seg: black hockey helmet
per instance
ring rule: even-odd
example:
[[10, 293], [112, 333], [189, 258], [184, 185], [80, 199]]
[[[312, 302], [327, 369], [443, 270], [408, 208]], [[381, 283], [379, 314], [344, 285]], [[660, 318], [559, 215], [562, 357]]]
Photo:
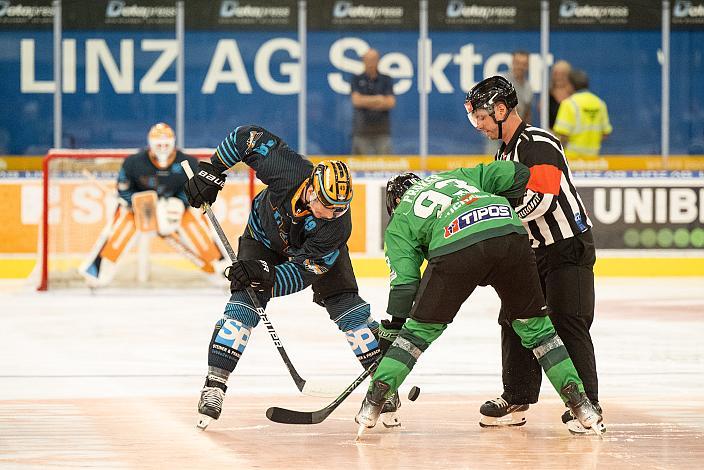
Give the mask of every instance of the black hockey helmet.
[[415, 174], [408, 172], [396, 176], [392, 178], [387, 182], [386, 191], [386, 205], [388, 214], [391, 215], [399, 203], [403, 195], [412, 185], [421, 180], [421, 178]]
[[465, 103], [470, 103], [472, 110], [483, 108], [493, 115], [493, 105], [497, 102], [503, 102], [510, 110], [514, 108], [518, 105], [518, 100], [515, 88], [510, 81], [503, 77], [497, 75], [485, 79], [476, 84], [466, 95], [465, 99]]
[[510, 81], [503, 77], [497, 75], [485, 79], [476, 84], [465, 96], [465, 107], [467, 111], [467, 116], [472, 125], [476, 128], [477, 122], [473, 112], [479, 109], [485, 109], [499, 126], [499, 140], [502, 136], [502, 123], [508, 118], [508, 114], [500, 121], [496, 119], [494, 107], [495, 103], [502, 102], [507, 106], [509, 114], [518, 104], [518, 100], [515, 88]]

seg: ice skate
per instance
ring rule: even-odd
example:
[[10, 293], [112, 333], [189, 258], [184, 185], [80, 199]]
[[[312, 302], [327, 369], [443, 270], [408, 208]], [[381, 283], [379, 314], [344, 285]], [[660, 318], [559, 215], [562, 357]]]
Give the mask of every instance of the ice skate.
[[385, 401], [381, 411], [380, 417], [382, 423], [386, 428], [401, 427], [400, 417], [398, 411], [402, 405], [397, 391], [392, 396]]
[[[563, 423], [566, 425], [570, 433], [577, 435], [581, 435], [589, 433], [593, 431], [584, 427], [569, 409], [563, 413], [561, 418]], [[601, 416], [602, 410], [598, 402], [592, 402], [592, 404], [596, 410]], [[602, 425], [601, 431], [602, 435], [605, 431], [606, 433], [606, 428], [602, 421], [601, 427]]]
[[213, 419], [217, 420], [221, 414], [224, 397], [227, 388], [225, 383], [212, 376], [206, 378], [205, 384], [201, 392], [201, 396], [198, 405], [199, 419], [197, 425], [197, 429], [205, 430]]
[[359, 425], [357, 436], [357, 440], [361, 437], [365, 429], [375, 427], [383, 408], [386, 403], [384, 396], [389, 389], [389, 385], [378, 380], [373, 383], [372, 388], [367, 393], [360, 409], [355, 418], [355, 422]]
[[522, 404], [518, 405], [509, 403], [502, 397], [497, 398], [486, 402], [480, 407], [480, 412], [482, 416], [479, 423], [481, 427], [493, 427], [516, 426], [523, 426], [526, 422], [525, 413], [529, 408], [529, 404]]
[[[586, 396], [585, 392], [580, 392], [574, 382], [570, 382], [561, 390], [561, 394], [567, 398], [567, 405], [571, 414], [576, 420], [584, 431], [580, 433], [574, 422], [571, 428], [568, 420], [567, 424], [570, 432], [582, 434], [591, 431], [601, 438], [606, 431], [601, 414], [601, 409], [593, 404]], [[563, 414], [563, 423], [565, 416]]]

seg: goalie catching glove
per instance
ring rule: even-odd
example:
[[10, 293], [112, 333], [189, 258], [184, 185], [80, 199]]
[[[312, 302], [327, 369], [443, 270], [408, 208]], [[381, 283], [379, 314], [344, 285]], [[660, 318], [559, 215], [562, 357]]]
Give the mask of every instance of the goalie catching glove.
[[198, 208], [205, 203], [210, 205], [214, 203], [220, 190], [224, 187], [226, 176], [224, 173], [219, 173], [217, 169], [211, 164], [207, 162], [199, 162], [197, 170], [194, 176], [187, 181], [184, 188], [185, 194], [187, 195], [189, 204], [194, 208]]
[[231, 283], [230, 288], [231, 292], [243, 290], [248, 287], [252, 287], [254, 290], [263, 292], [269, 291], [273, 288], [275, 280], [275, 272], [274, 267], [269, 265], [265, 260], [238, 260], [225, 270], [225, 275]]

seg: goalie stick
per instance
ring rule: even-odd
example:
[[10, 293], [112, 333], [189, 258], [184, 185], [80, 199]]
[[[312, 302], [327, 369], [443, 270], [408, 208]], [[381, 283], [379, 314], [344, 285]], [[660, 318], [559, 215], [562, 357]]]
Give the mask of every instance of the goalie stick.
[[299, 411], [276, 407], [271, 407], [267, 409], [266, 414], [267, 418], [274, 422], [285, 424], [318, 424], [325, 420], [363, 381], [375, 371], [378, 366], [378, 362], [375, 362], [360, 375], [336, 398], [328, 405], [320, 410], [312, 411]]
[[[323, 397], [327, 397], [334, 396], [334, 393], [321, 387], [309, 384], [307, 380], [303, 379], [297, 371], [292, 363], [285, 350], [279, 337], [261, 305], [257, 296], [251, 287], [247, 287], [246, 291], [252, 302], [257, 313], [264, 324], [271, 338], [299, 391], [305, 395]], [[224, 232], [219, 222], [215, 216], [209, 204], [204, 203], [203, 208], [214, 229], [230, 258], [233, 263], [237, 261], [237, 257]], [[180, 163], [188, 178], [190, 179], [195, 175], [186, 160]]]

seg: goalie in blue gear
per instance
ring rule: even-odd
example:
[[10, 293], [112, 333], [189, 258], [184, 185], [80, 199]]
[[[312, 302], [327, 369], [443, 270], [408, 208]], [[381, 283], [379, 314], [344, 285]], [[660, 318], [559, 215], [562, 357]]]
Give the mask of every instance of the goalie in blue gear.
[[125, 255], [135, 243], [139, 243], [138, 268], [138, 281], [147, 281], [149, 277], [149, 262], [148, 254], [150, 242], [155, 235], [161, 237], [171, 247], [191, 261], [215, 282], [222, 281], [222, 271], [226, 266], [224, 250], [215, 242], [216, 238], [203, 216], [194, 209], [187, 209], [187, 199], [182, 186], [187, 179], [180, 164], [184, 160], [195, 166], [198, 160], [176, 148], [173, 130], [166, 123], [157, 123], [148, 132], [148, 147], [125, 159], [118, 175], [117, 186], [118, 204], [112, 217], [101, 233], [89, 255], [79, 268], [79, 272], [90, 287], [104, 287], [112, 282]]

